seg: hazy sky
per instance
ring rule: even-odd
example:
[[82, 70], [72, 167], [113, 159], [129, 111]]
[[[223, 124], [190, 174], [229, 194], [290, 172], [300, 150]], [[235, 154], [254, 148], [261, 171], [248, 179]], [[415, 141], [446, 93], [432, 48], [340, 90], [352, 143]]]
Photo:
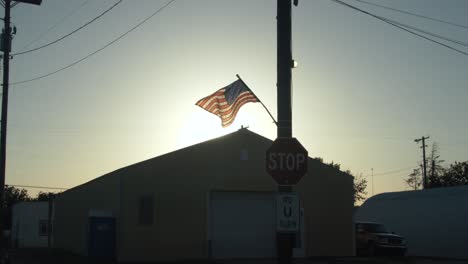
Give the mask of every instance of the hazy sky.
[[[276, 128], [260, 104], [251, 103], [242, 107], [233, 125], [223, 129], [219, 118], [194, 105], [196, 101], [235, 80], [238, 73], [276, 117], [276, 0], [177, 0], [145, 24], [98, 54], [69, 69], [40, 80], [12, 86], [10, 90], [6, 184], [72, 187], [119, 168], [237, 130], [242, 126], [271, 139], [276, 138]], [[374, 176], [374, 193], [408, 189], [402, 180], [421, 159], [421, 150], [413, 139], [429, 135], [428, 146], [437, 141], [440, 145], [440, 153], [446, 164], [467, 160], [468, 57], [422, 39], [370, 17], [327, 0], [299, 0], [299, 7], [293, 7], [293, 56], [300, 66], [293, 70], [293, 135], [301, 141], [312, 157], [321, 157], [327, 162], [335, 161], [356, 174], [370, 175], [372, 167], [375, 175], [396, 170], [400, 172]], [[144, 19], [168, 1], [146, 0], [124, 0], [121, 4], [91, 25], [54, 45], [28, 54], [15, 56], [11, 62], [11, 82], [21, 81], [52, 72], [86, 56], [108, 43]], [[100, 14], [118, 0], [44, 0], [41, 6], [18, 4], [12, 11], [12, 21], [19, 30], [13, 41], [13, 52], [19, 51], [36, 39], [30, 48], [45, 44], [64, 35]], [[468, 26], [468, 0], [367, 0], [373, 2]], [[377, 14], [458, 40], [468, 42], [468, 29], [444, 24], [394, 12], [351, 0], [347, 2]], [[452, 44], [467, 52], [468, 48]], [[43, 35], [55, 23], [55, 28]], [[369, 195], [372, 190], [369, 180]]]

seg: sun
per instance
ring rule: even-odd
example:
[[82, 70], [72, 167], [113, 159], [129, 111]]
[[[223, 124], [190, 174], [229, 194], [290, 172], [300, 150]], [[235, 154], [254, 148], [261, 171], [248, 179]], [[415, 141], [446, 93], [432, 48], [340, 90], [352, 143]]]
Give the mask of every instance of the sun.
[[196, 109], [191, 112], [189, 120], [184, 123], [178, 136], [177, 145], [178, 148], [182, 148], [215, 138], [231, 133], [238, 130], [242, 127], [246, 127], [253, 123], [255, 118], [244, 111], [241, 110], [237, 115], [233, 124], [225, 128], [222, 127], [220, 118], [202, 109]]

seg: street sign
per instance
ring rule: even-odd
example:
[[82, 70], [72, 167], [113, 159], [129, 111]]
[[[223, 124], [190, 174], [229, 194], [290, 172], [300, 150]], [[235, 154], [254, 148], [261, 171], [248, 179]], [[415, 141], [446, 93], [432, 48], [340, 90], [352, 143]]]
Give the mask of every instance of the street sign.
[[287, 233], [291, 232], [293, 233], [298, 232], [300, 224], [300, 211], [299, 198], [296, 193], [278, 193], [276, 196], [276, 205], [277, 217], [276, 221], [277, 225], [277, 232], [283, 232]]
[[307, 151], [296, 138], [277, 138], [266, 152], [266, 169], [267, 171], [279, 185], [293, 185], [297, 184], [307, 171], [307, 161], [308, 155]]

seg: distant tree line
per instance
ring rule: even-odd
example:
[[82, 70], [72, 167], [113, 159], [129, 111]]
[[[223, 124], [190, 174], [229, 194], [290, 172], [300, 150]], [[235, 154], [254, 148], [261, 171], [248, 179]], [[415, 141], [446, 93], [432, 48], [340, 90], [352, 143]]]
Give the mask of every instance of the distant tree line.
[[40, 191], [36, 197], [31, 197], [28, 193], [26, 189], [21, 189], [11, 186], [5, 185], [5, 192], [4, 207], [3, 205], [4, 211], [2, 215], [3, 219], [2, 220], [5, 224], [4, 228], [9, 229], [11, 228], [11, 223], [12, 209], [13, 205], [19, 202], [29, 201], [33, 202], [34, 201], [49, 201], [49, 196], [56, 193], [44, 192]]
[[[443, 165], [444, 160], [441, 159], [439, 154], [439, 148], [437, 143], [433, 143], [431, 151], [429, 155], [426, 159], [427, 175], [427, 184], [426, 188], [434, 188], [454, 186], [464, 185], [468, 185], [468, 161], [458, 162], [456, 161], [447, 167]], [[415, 190], [421, 188], [423, 181], [423, 166], [422, 162], [408, 175], [408, 178], [404, 181]]]

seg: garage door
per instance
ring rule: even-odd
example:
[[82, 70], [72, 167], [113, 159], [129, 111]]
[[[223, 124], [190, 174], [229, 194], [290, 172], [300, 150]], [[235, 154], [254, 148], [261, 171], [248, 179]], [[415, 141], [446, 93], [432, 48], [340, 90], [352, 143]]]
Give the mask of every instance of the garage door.
[[272, 258], [276, 257], [275, 212], [275, 205], [273, 193], [259, 192], [211, 192], [209, 213], [210, 219], [210, 227], [208, 235], [211, 241], [211, 256], [218, 259], [229, 258]]

